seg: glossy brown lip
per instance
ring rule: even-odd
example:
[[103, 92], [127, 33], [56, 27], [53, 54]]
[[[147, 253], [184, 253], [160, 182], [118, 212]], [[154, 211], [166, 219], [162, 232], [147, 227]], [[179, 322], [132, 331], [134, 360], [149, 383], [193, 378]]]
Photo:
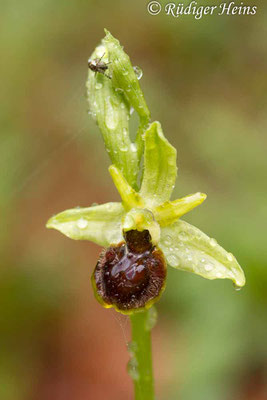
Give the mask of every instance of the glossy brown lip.
[[97, 297], [105, 306], [114, 306], [117, 310], [128, 311], [135, 309], [143, 308], [157, 300], [164, 288], [166, 277], [166, 263], [162, 252], [151, 244], [151, 238], [148, 231], [130, 231], [125, 234], [126, 243], [122, 242], [115, 246], [111, 246], [101, 254], [93, 275], [93, 279]]

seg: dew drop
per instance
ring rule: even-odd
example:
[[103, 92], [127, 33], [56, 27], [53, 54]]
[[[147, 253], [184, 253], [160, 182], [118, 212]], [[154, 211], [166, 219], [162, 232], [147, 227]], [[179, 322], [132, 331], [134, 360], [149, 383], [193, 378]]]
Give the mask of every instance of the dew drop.
[[222, 276], [223, 276], [221, 272], [217, 272], [216, 275], [217, 278], [222, 278]]
[[137, 78], [139, 80], [142, 78], [143, 74], [143, 72], [141, 68], [137, 66], [134, 66], [133, 68]]
[[148, 331], [152, 330], [156, 324], [157, 320], [157, 311], [155, 307], [151, 307], [148, 311], [147, 320], [146, 319], [145, 329]]
[[125, 70], [122, 72], [124, 76], [127, 76], [129, 73], [129, 71], [127, 70]]
[[210, 244], [213, 248], [214, 247], [217, 245], [217, 241], [213, 238], [211, 238], [210, 240]]
[[101, 89], [103, 85], [101, 84], [103, 83], [96, 83], [95, 87], [97, 90]]
[[123, 144], [119, 147], [122, 152], [126, 152], [128, 150], [128, 146], [125, 144]]
[[79, 229], [85, 229], [88, 225], [88, 221], [83, 218], [81, 218], [77, 221], [77, 225]]
[[140, 378], [138, 368], [138, 363], [136, 358], [134, 357], [132, 357], [129, 361], [127, 365], [127, 371], [130, 376], [134, 381], [138, 381]]
[[[122, 88], [115, 88], [115, 91], [119, 93], [123, 93], [124, 92]], [[125, 104], [123, 103], [122, 103], [123, 105]]]
[[110, 130], [115, 130], [118, 124], [118, 117], [116, 112], [110, 101], [110, 97], [107, 97], [105, 101], [106, 105], [106, 113], [105, 122], [107, 126]]
[[172, 240], [171, 236], [167, 235], [166, 236], [164, 239], [163, 243], [167, 246], [171, 246], [172, 244]]
[[178, 234], [178, 238], [181, 240], [186, 240], [187, 236], [185, 232], [181, 231], [183, 232], [181, 232]]
[[227, 256], [228, 261], [230, 261], [230, 262], [234, 260], [234, 258], [232, 254], [230, 253], [228, 253]]
[[130, 148], [132, 152], [137, 152], [137, 146], [133, 143], [131, 143]]
[[236, 283], [233, 284], [235, 290], [238, 291], [239, 291], [243, 288], [240, 286]]
[[206, 264], [204, 267], [205, 271], [209, 272], [212, 271], [213, 267], [214, 266], [210, 264]]
[[172, 254], [167, 257], [167, 262], [170, 266], [177, 267], [179, 266], [179, 261], [177, 257], [174, 255]]
[[138, 350], [138, 346], [136, 342], [135, 341], [131, 341], [127, 344], [127, 348], [130, 354], [133, 355], [134, 355], [134, 353]]

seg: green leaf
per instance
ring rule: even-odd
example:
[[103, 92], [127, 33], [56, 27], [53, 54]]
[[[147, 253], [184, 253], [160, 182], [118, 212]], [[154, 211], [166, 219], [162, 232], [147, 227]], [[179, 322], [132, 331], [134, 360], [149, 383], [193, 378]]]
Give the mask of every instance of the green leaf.
[[129, 209], [134, 208], [138, 207], [141, 208], [143, 205], [143, 201], [141, 197], [128, 183], [121, 172], [116, 166], [113, 165], [109, 167], [109, 171], [113, 180], [114, 183], [121, 197], [123, 205], [126, 210], [131, 210]]
[[182, 270], [194, 273], [210, 280], [217, 279], [231, 279], [237, 287], [241, 287], [245, 285], [245, 276], [240, 266], [234, 256], [218, 245], [215, 239], [211, 239], [197, 228], [179, 219], [178, 221], [168, 226], [161, 229], [161, 237], [159, 245], [166, 257], [168, 264], [173, 267]]
[[176, 158], [176, 149], [168, 142], [163, 133], [159, 122], [153, 122], [145, 132], [144, 171], [143, 179], [140, 194], [146, 201], [147, 207], [154, 207], [170, 199], [171, 194], [173, 190], [177, 175]]
[[206, 199], [207, 195], [199, 192], [192, 195], [189, 195], [177, 200], [165, 202], [160, 205], [156, 207], [152, 210], [156, 220], [162, 226], [166, 226], [171, 224], [183, 215], [187, 213], [202, 203]]
[[[122, 92], [116, 89], [113, 84], [113, 80], [98, 72], [94, 72], [89, 69], [88, 75], [88, 79], [86, 83], [90, 114], [94, 117], [99, 127], [103, 137], [106, 149], [112, 162], [120, 169], [127, 180], [133, 187], [137, 188], [137, 178], [141, 155], [138, 151], [136, 144], [131, 142], [129, 132], [130, 104]], [[96, 48], [91, 57], [92, 60], [99, 59], [103, 56], [102, 61], [108, 64], [109, 60], [109, 54], [107, 48], [102, 44]], [[108, 69], [107, 75], [111, 73]]]
[[121, 226], [121, 222], [122, 218], [125, 213], [124, 209], [121, 203], [110, 202], [102, 205], [95, 206], [84, 208], [76, 208], [64, 211], [50, 218], [45, 227], [55, 229], [72, 239], [79, 240], [88, 240], [103, 246], [108, 246], [111, 244], [116, 244], [123, 240]]

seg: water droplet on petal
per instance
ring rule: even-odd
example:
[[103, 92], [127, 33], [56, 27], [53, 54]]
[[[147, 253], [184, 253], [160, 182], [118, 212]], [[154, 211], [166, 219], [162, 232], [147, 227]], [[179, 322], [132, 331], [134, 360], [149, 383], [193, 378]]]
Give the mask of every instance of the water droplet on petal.
[[143, 72], [141, 68], [137, 66], [134, 66], [133, 68], [138, 80], [140, 80], [142, 77], [143, 76]]
[[178, 238], [181, 240], [186, 240], [187, 238], [187, 237], [186, 233], [182, 231], [182, 233], [181, 231], [178, 235]]
[[164, 245], [169, 246], [173, 245], [172, 244], [172, 240], [171, 236], [167, 235], [166, 236], [163, 241]]
[[88, 225], [88, 221], [83, 218], [81, 218], [77, 221], [77, 225], [79, 229], [85, 229]]
[[234, 259], [233, 255], [230, 253], [228, 253], [227, 256], [228, 261], [233, 261]]
[[170, 266], [174, 267], [178, 267], [179, 265], [179, 261], [177, 257], [173, 254], [172, 254], [168, 256], [167, 257], [167, 262]]
[[[122, 88], [115, 88], [115, 91], [119, 93], [123, 93], [124, 92]], [[122, 103], [123, 105], [125, 104], [123, 103]]]
[[213, 267], [213, 265], [211, 264], [206, 264], [204, 267], [205, 271], [209, 272], [212, 271]]
[[235, 284], [234, 282], [234, 287], [236, 291], [238, 291], [242, 289], [242, 286], [239, 285], [237, 281]]
[[105, 101], [106, 105], [106, 113], [105, 122], [107, 126], [110, 130], [115, 130], [118, 124], [118, 116], [112, 104], [111, 105], [110, 97], [107, 97]]
[[102, 83], [96, 83], [95, 87], [97, 90], [102, 88], [103, 84], [102, 86]]
[[211, 238], [210, 240], [210, 244], [213, 248], [214, 247], [217, 245], [217, 241], [213, 238]]
[[238, 291], [239, 291], [243, 288], [240, 286], [236, 283], [233, 284], [235, 290]]
[[122, 152], [126, 152], [128, 150], [128, 146], [125, 144], [123, 144], [119, 147]]
[[137, 152], [137, 146], [133, 143], [131, 143], [130, 148], [132, 152]]

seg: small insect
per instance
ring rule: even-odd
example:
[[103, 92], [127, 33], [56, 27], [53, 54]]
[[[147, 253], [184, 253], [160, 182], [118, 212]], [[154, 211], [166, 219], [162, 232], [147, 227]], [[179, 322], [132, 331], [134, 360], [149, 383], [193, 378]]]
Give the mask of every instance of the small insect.
[[96, 73], [100, 73], [111, 79], [111, 77], [110, 76], [106, 74], [106, 72], [108, 68], [108, 64], [111, 64], [103, 61], [102, 60], [105, 54], [105, 53], [100, 57], [102, 58], [97, 58], [93, 60], [88, 59], [88, 65], [89, 69]]

